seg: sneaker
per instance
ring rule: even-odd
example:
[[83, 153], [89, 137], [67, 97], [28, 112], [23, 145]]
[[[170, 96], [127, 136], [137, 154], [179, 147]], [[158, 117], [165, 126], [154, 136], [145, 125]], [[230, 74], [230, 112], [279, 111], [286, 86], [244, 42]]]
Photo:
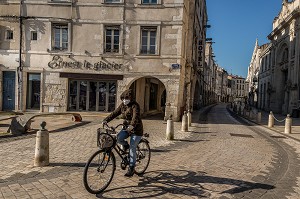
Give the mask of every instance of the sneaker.
[[127, 173], [123, 176], [128, 177], [132, 177], [134, 174], [134, 167], [133, 166], [129, 166]]

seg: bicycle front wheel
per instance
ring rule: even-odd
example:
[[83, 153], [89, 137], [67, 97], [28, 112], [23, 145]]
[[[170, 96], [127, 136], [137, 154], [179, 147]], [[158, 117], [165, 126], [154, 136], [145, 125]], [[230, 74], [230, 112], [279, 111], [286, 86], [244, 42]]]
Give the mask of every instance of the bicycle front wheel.
[[150, 147], [148, 141], [142, 139], [139, 143], [137, 147], [136, 154], [137, 152], [137, 158], [135, 168], [135, 173], [138, 175], [143, 175], [146, 170], [147, 169], [150, 162], [151, 153], [150, 152]]
[[112, 180], [115, 171], [116, 165], [115, 157], [113, 153], [112, 152], [108, 152], [104, 150], [99, 150], [93, 154], [90, 158], [85, 166], [84, 170], [83, 179], [84, 185], [87, 191], [93, 194], [97, 194], [100, 193], [106, 189]]

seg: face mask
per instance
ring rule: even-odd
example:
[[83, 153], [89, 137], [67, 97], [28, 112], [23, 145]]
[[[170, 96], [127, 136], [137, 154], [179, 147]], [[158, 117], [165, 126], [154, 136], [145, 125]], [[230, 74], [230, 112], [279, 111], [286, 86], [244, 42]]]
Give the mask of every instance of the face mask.
[[128, 99], [123, 99], [123, 103], [124, 105], [128, 105], [130, 102], [130, 100]]

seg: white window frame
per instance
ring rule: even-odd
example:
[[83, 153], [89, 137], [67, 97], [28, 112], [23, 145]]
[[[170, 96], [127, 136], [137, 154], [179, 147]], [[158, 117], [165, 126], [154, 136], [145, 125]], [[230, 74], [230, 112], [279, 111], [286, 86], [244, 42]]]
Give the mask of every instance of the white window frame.
[[110, 4], [117, 4], [124, 3], [124, 0], [118, 0], [118, 2], [107, 2], [110, 1], [115, 1], [113, 0], [102, 0], [103, 2], [101, 3]]
[[[121, 47], [120, 43], [121, 39], [121, 27], [118, 25], [106, 25], [104, 29], [104, 53], [119, 53], [117, 54], [121, 53]], [[111, 51], [107, 51], [106, 45], [107, 43], [106, 38], [106, 34], [108, 29], [111, 29], [112, 31], [112, 33], [111, 38], [112, 36], [111, 45]], [[117, 30], [119, 31], [119, 36], [118, 51], [116, 52], [112, 51], [112, 50], [114, 46], [114, 31]]]
[[[158, 27], [156, 26], [141, 26], [140, 31], [140, 41], [139, 54], [142, 55], [158, 55]], [[149, 52], [150, 52], [150, 34], [151, 30], [155, 30], [156, 34], [155, 39], [155, 51], [154, 53], [148, 53]], [[142, 33], [145, 29], [146, 30], [148, 31], [147, 40], [147, 53], [146, 53], [142, 53], [142, 49], [143, 45], [142, 40]]]
[[[51, 48], [50, 46], [51, 51], [68, 51], [66, 52], [70, 51], [71, 47], [71, 24], [66, 22], [52, 22], [51, 25]], [[55, 49], [55, 32], [54, 30], [55, 26], [63, 26], [67, 27], [68, 33], [67, 32], [68, 36], [67, 47], [68, 48], [62, 49], [62, 35], [61, 35], [60, 36], [60, 49]], [[62, 29], [60, 33], [61, 34], [63, 34], [62, 33]]]
[[141, 0], [141, 4], [144, 5], [156, 5], [161, 4], [161, 0], [156, 0], [156, 1], [156, 3], [150, 3], [153, 1], [155, 1], [155, 0], [149, 0], [149, 3], [144, 3], [145, 0]]

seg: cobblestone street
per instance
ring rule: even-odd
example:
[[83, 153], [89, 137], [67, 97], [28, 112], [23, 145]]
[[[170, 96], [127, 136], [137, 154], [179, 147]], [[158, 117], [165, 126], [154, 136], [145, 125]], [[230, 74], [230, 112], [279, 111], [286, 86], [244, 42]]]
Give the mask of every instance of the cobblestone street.
[[[299, 142], [288, 138], [283, 138], [277, 133], [259, 126], [254, 126], [228, 112], [225, 105], [221, 104], [212, 108], [206, 117], [201, 115], [200, 120], [196, 119], [199, 115], [195, 115], [190, 132], [180, 132], [181, 123], [175, 123], [175, 141], [165, 141], [165, 134], [166, 124], [154, 117], [144, 120], [145, 131], [151, 135], [149, 139], [152, 150], [151, 162], [146, 174], [142, 177], [135, 176], [127, 179], [123, 176], [125, 172], [119, 166], [120, 162], [117, 158], [117, 169], [113, 181], [104, 193], [95, 196], [88, 193], [83, 186], [82, 177], [84, 164], [96, 149], [96, 130], [99, 126], [100, 118], [94, 119], [82, 126], [64, 131], [50, 132], [50, 166], [41, 168], [33, 167], [33, 163], [35, 143], [35, 138], [31, 137], [19, 139], [7, 139], [0, 143], [0, 191], [0, 198], [6, 199], [19, 198], [129, 198], [259, 198], [286, 198], [295, 199], [300, 198], [300, 190], [299, 157], [300, 151]], [[121, 121], [116, 120], [111, 123], [116, 124]]]

